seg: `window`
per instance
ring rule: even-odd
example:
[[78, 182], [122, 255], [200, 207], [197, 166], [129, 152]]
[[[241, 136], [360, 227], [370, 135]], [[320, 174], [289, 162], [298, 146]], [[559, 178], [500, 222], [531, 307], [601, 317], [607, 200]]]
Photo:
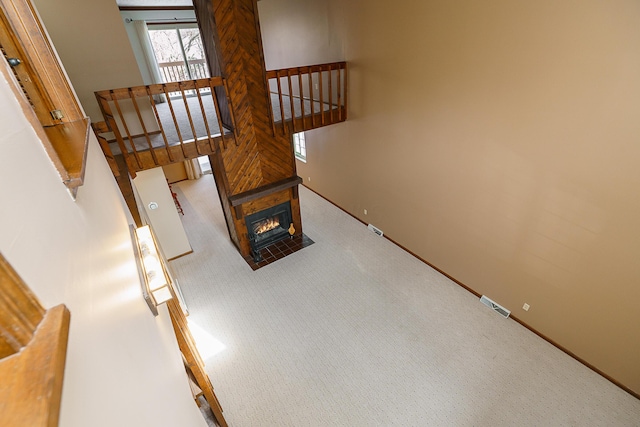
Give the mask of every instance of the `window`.
[[209, 78], [209, 71], [205, 56], [204, 49], [197, 24], [181, 24], [165, 25], [149, 24], [149, 35], [159, 69], [164, 83], [194, 79]]
[[300, 160], [306, 163], [306, 151], [305, 136], [303, 132], [293, 134], [294, 149], [295, 157]]

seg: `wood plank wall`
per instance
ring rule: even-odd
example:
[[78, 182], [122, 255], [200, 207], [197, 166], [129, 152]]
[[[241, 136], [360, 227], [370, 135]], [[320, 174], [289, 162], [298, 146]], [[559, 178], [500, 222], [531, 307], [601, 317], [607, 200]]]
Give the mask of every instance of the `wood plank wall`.
[[[200, 32], [203, 43], [208, 66], [212, 77], [223, 76], [217, 47], [218, 43], [215, 22], [213, 18], [213, 6], [210, 0], [194, 0], [193, 2]], [[223, 87], [215, 87], [214, 90], [218, 98], [220, 106], [220, 113], [221, 119], [225, 127], [232, 129], [233, 125], [228, 101]]]
[[[211, 155], [220, 157], [215, 163], [220, 167], [216, 174], [216, 181], [222, 198], [227, 198], [283, 180], [296, 175], [295, 160], [289, 136], [274, 134], [259, 24], [256, 0], [212, 0], [213, 12], [218, 34], [218, 52], [223, 76], [226, 80], [235, 120], [236, 145]], [[249, 255], [249, 244], [241, 208], [228, 211], [223, 201], [229, 229], [232, 221], [236, 233], [230, 232], [232, 238], [244, 256]], [[298, 204], [294, 202], [291, 208], [297, 210], [294, 214], [294, 226], [300, 234], [302, 230]], [[293, 192], [290, 188], [288, 198], [294, 200]]]

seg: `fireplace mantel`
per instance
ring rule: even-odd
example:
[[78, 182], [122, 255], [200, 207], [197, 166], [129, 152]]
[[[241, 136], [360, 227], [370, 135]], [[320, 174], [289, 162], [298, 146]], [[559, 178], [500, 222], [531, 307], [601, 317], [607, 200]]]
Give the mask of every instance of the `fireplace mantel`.
[[296, 200], [298, 197], [297, 185], [301, 184], [304, 181], [299, 176], [295, 176], [260, 187], [235, 195], [229, 197], [229, 203], [236, 211], [236, 217], [242, 217], [241, 205], [258, 199], [273, 193], [290, 188], [293, 188], [293, 196]]

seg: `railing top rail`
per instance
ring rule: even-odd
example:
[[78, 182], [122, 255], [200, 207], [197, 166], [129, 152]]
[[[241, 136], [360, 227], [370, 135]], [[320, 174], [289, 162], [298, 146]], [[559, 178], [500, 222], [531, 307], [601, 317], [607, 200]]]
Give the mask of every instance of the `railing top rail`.
[[140, 97], [163, 94], [167, 92], [177, 92], [183, 90], [190, 90], [208, 88], [220, 86], [225, 86], [222, 77], [212, 77], [200, 79], [149, 85], [98, 91], [94, 92], [97, 96], [105, 100], [124, 99], [128, 99], [134, 97]]
[[338, 69], [345, 69], [347, 64], [346, 61], [339, 61], [341, 62], [336, 62], [293, 67], [274, 70], [270, 70], [266, 72], [266, 76], [268, 79], [275, 78], [281, 76], [311, 73], [309, 72], [328, 71]]
[[[162, 68], [163, 67], [167, 67], [184, 65], [185, 61], [181, 60], [182, 61], [162, 62], [158, 63], [158, 66]], [[187, 62], [190, 64], [203, 64], [205, 63], [205, 59], [188, 59]]]

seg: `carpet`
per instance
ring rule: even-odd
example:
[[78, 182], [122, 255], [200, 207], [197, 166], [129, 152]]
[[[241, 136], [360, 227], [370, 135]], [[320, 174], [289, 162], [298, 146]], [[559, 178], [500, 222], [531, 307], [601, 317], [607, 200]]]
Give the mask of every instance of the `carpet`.
[[203, 350], [206, 368], [231, 426], [589, 426], [639, 426], [640, 402], [636, 399], [510, 319], [503, 318], [479, 302], [478, 298], [387, 240], [369, 232], [364, 225], [301, 186], [300, 195], [304, 232], [316, 243], [256, 271], [251, 270], [230, 241], [212, 176], [208, 175], [196, 181], [185, 181], [175, 184], [182, 190], [185, 215], [182, 219], [194, 253], [171, 262], [190, 310], [189, 322], [207, 333], [196, 339], [200, 347], [210, 341], [218, 343], [210, 353]]

